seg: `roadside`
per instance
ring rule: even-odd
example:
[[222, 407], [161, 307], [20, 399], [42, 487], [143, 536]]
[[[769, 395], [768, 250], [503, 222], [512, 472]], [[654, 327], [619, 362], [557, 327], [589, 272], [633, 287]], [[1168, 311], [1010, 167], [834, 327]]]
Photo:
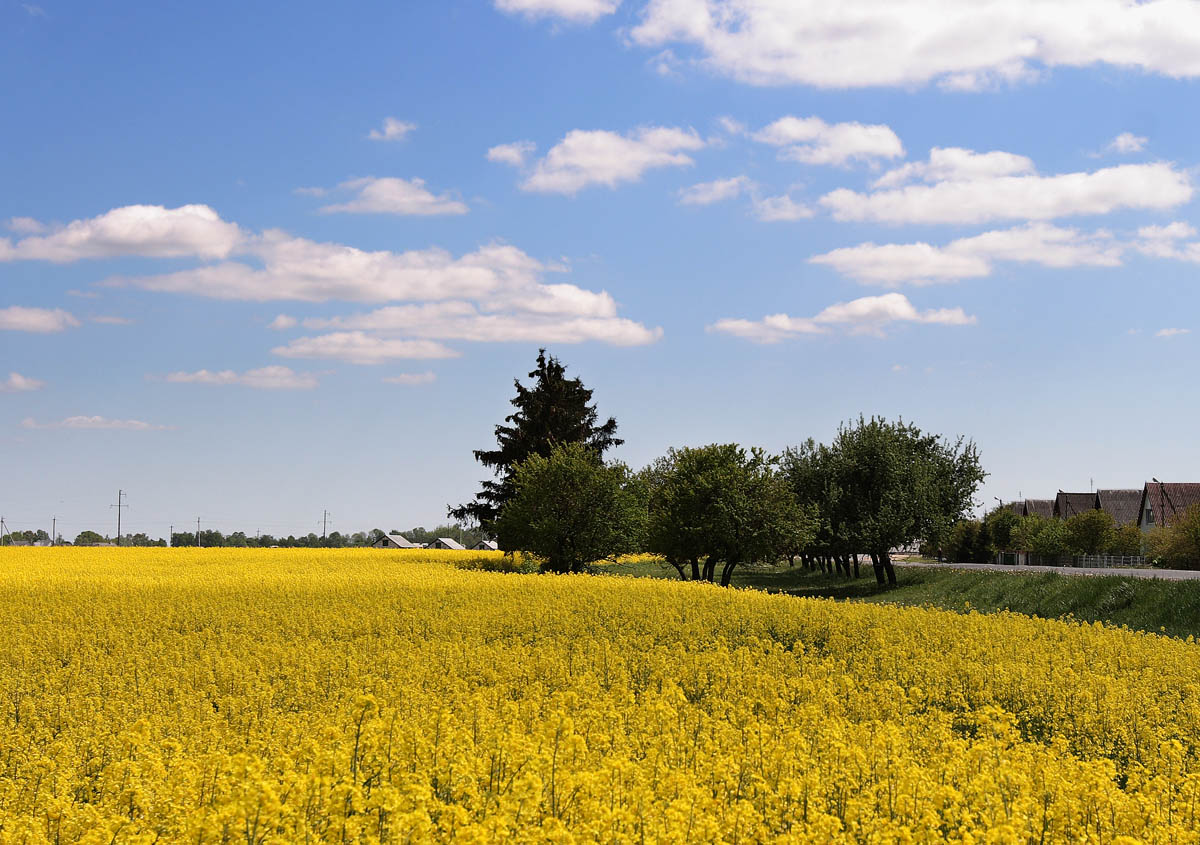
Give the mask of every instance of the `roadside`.
[[[858, 580], [806, 571], [801, 566], [740, 567], [733, 576], [733, 586], [804, 597], [886, 603], [909, 606], [931, 605], [958, 612], [994, 612], [1006, 610], [1043, 618], [1070, 618], [1083, 622], [1098, 622], [1180, 637], [1200, 634], [1200, 573], [1173, 570], [1099, 570], [1094, 573], [1050, 567], [1021, 567], [979, 564], [910, 563], [897, 561], [898, 586], [889, 590], [878, 587], [868, 565]], [[679, 579], [671, 566], [651, 559], [637, 562], [595, 567], [597, 572], [621, 576]], [[1163, 573], [1179, 573], [1184, 577], [1176, 578]]]
[[1051, 573], [1067, 576], [1111, 576], [1179, 581], [1188, 580], [1200, 580], [1200, 570], [1190, 570], [1143, 568], [1122, 568], [1068, 567], [962, 563], [911, 562], [902, 559], [893, 561], [895, 566], [920, 568], [1007, 572], [1008, 573]]

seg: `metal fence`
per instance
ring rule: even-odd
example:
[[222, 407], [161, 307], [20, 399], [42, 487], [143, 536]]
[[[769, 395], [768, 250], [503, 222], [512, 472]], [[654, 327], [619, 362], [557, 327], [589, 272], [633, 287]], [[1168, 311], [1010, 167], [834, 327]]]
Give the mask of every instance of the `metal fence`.
[[1028, 553], [1001, 553], [997, 556], [997, 563], [1011, 565], [1019, 564], [1024, 565], [1084, 568], [1143, 568], [1152, 565], [1145, 555], [1039, 555]]

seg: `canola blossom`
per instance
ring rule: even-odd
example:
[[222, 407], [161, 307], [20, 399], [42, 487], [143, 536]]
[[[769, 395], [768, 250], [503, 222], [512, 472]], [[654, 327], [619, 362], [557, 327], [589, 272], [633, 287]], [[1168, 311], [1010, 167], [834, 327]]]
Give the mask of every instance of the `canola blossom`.
[[1200, 841], [1200, 646], [1155, 635], [1005, 614], [987, 615], [798, 599], [696, 584], [597, 576], [542, 576], [461, 570], [464, 553], [384, 550], [0, 549], [0, 843], [588, 842], [1183, 843]]

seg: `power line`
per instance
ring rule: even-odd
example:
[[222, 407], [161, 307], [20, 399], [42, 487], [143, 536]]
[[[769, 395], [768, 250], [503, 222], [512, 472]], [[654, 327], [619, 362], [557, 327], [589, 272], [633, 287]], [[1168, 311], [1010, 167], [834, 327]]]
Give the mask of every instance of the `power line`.
[[128, 497], [119, 488], [118, 495], [118, 502], [114, 505], [110, 505], [110, 508], [117, 508], [117, 524], [116, 545], [120, 547], [121, 539], [121, 523], [122, 509], [130, 507], [122, 501]]

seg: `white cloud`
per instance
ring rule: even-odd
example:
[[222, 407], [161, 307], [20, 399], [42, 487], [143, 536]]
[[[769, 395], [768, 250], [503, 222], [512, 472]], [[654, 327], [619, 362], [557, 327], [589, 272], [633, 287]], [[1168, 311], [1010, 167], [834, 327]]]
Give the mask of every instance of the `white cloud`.
[[1160, 338], [1169, 338], [1189, 334], [1191, 329], [1179, 328], [1164, 328], [1159, 330], [1155, 333], [1155, 337]]
[[385, 377], [381, 380], [386, 383], [407, 386], [415, 386], [433, 383], [436, 379], [435, 375], [431, 370], [419, 373], [404, 373], [393, 376]]
[[1147, 137], [1141, 136], [1137, 136], [1130, 132], [1123, 132], [1116, 137], [1107, 147], [1109, 151], [1126, 154], [1143, 151], [1148, 141]]
[[318, 336], [297, 338], [286, 345], [274, 348], [273, 354], [289, 358], [338, 360], [356, 364], [373, 365], [396, 359], [433, 359], [457, 357], [458, 353], [442, 344], [433, 341], [387, 338], [370, 335], [361, 331], [331, 333]]
[[393, 117], [386, 117], [381, 129], [372, 129], [367, 137], [372, 140], [385, 141], [401, 141], [410, 133], [417, 128], [416, 124], [399, 120]]
[[1088, 234], [1043, 223], [1033, 223], [1011, 229], [986, 232], [976, 236], [958, 239], [941, 248], [922, 242], [903, 244], [882, 244], [868, 243], [837, 249], [811, 258], [809, 262], [830, 266], [840, 273], [862, 283], [892, 286], [907, 283], [920, 285], [988, 276], [993, 272], [993, 261], [1029, 262], [1057, 268], [1077, 266], [1119, 266], [1123, 246], [1105, 232]]
[[116, 208], [94, 218], [78, 220], [44, 234], [26, 236], [6, 250], [0, 247], [0, 260], [45, 260], [59, 263], [122, 256], [223, 258], [231, 253], [240, 242], [242, 234], [238, 226], [221, 220], [215, 211], [204, 205], [188, 205], [170, 209], [160, 206], [135, 205]]
[[536, 149], [536, 144], [531, 141], [519, 141], [495, 146], [488, 149], [486, 156], [488, 161], [506, 164], [516, 167], [524, 167], [528, 158]]
[[1163, 226], [1154, 225], [1142, 227], [1138, 231], [1138, 238], [1133, 245], [1135, 249], [1144, 254], [1161, 258], [1170, 258], [1200, 263], [1200, 242], [1180, 243], [1196, 236], [1197, 232], [1194, 227], [1184, 221], [1177, 221]]
[[839, 188], [819, 200], [839, 221], [871, 221], [891, 223], [938, 223], [969, 224], [1008, 219], [1046, 220], [1065, 216], [1105, 214], [1123, 208], [1168, 209], [1189, 201], [1194, 193], [1188, 176], [1167, 163], [1121, 165], [1095, 171], [1046, 176], [1034, 174], [983, 176], [958, 175], [932, 184], [914, 184], [866, 193]]
[[766, 222], [789, 222], [813, 217], [815, 212], [809, 207], [793, 200], [787, 194], [773, 197], [755, 197], [753, 202], [754, 214], [760, 220]]
[[426, 189], [424, 181], [418, 178], [407, 180], [393, 177], [379, 178], [370, 177], [342, 182], [339, 189], [357, 191], [357, 196], [347, 202], [322, 206], [321, 211], [327, 213], [367, 213], [428, 216], [433, 215], [455, 215], [467, 213], [468, 208], [466, 204], [445, 194], [438, 196]]
[[88, 318], [91, 322], [110, 325], [131, 325], [135, 323], [134, 319], [119, 316], [107, 315], [99, 315]]
[[922, 282], [951, 281], [965, 278], [988, 276], [991, 271], [991, 264], [981, 257], [951, 253], [944, 249], [922, 242], [907, 244], [877, 244], [869, 242], [857, 246], [840, 248], [809, 258], [810, 263], [829, 265], [842, 275], [851, 277], [860, 282], [890, 286], [906, 282]]
[[[340, 244], [315, 242], [276, 230], [251, 235], [209, 213], [213, 222], [238, 234], [224, 260], [162, 274], [112, 278], [102, 284], [231, 300], [384, 303], [407, 302], [456, 302], [472, 309], [474, 322], [415, 327], [410, 333], [420, 338], [503, 339], [503, 334], [536, 342], [594, 340], [623, 345], [653, 342], [662, 332], [617, 316], [617, 304], [606, 291], [589, 291], [567, 283], [546, 284], [546, 275], [567, 270], [561, 263], [543, 263], [510, 244], [492, 243], [458, 257], [440, 248], [369, 252]], [[437, 344], [413, 342], [410, 346], [396, 345], [401, 339], [341, 335], [297, 339], [280, 354], [362, 360], [391, 357], [434, 357], [455, 353]], [[0, 328], [54, 332], [79, 323], [69, 312], [15, 307], [0, 310]], [[166, 255], [176, 249], [165, 237], [146, 237], [146, 231], [125, 234], [122, 249], [146, 248], [148, 255]], [[74, 241], [77, 256], [108, 253], [85, 239]], [[642, 130], [642, 142], [652, 145], [665, 142], [658, 136], [678, 130]], [[269, 324], [272, 329], [292, 328], [298, 321], [282, 313]], [[59, 236], [58, 232], [46, 238], [25, 238], [14, 249], [24, 254], [29, 240], [46, 241]], [[124, 209], [116, 209], [96, 220], [124, 219]], [[213, 252], [192, 239], [199, 258]], [[44, 243], [39, 248], [51, 261], [62, 257], [62, 252], [46, 253]], [[187, 239], [176, 237], [170, 242], [177, 245]], [[162, 223], [160, 214], [151, 216], [156, 224]], [[110, 323], [121, 318], [96, 318]], [[386, 180], [372, 180], [373, 187]]]
[[1034, 163], [1029, 157], [1001, 151], [981, 153], [961, 148], [935, 148], [931, 149], [928, 161], [907, 163], [886, 173], [873, 183], [874, 188], [894, 187], [916, 180], [921, 180], [931, 183], [950, 181], [966, 181], [1035, 173]]
[[124, 420], [106, 418], [102, 416], [72, 416], [60, 421], [40, 423], [31, 418], [27, 418], [22, 421], [22, 426], [31, 429], [79, 429], [144, 431], [157, 430], [168, 430], [169, 426], [157, 425], [134, 419]]
[[477, 342], [575, 343], [597, 341], [619, 346], [649, 345], [661, 338], [662, 328], [650, 329], [634, 321], [614, 316], [584, 316], [526, 313], [483, 313], [467, 302], [447, 302], [426, 305], [390, 306], [366, 314], [326, 319], [309, 319], [303, 324], [312, 329], [349, 329], [349, 335], [365, 331], [388, 335], [399, 334], [406, 337]]
[[110, 284], [133, 286], [156, 291], [182, 293], [221, 299], [261, 301], [296, 300], [314, 302], [330, 301], [375, 302], [485, 297], [506, 290], [535, 286], [547, 267], [515, 247], [496, 243], [456, 258], [444, 249], [434, 248], [397, 253], [388, 251], [369, 252], [340, 244], [316, 242], [270, 230], [248, 244], [247, 253], [262, 262], [261, 268], [234, 260], [166, 274], [113, 280]]
[[558, 18], [574, 23], [589, 24], [616, 11], [622, 0], [495, 0], [495, 6], [499, 11], [511, 14], [521, 14], [530, 18], [551, 17]]
[[704, 206], [736, 198], [753, 185], [745, 175], [696, 184], [679, 191], [679, 205], [699, 205]]
[[33, 218], [27, 217], [13, 217], [8, 220], [5, 227], [11, 231], [26, 235], [43, 233], [49, 229], [47, 225]]
[[648, 0], [631, 35], [636, 43], [655, 48], [675, 43], [694, 47], [700, 62], [709, 69], [752, 84], [800, 84], [832, 88], [871, 86], [911, 86], [937, 82], [954, 89], [975, 89], [1002, 81], [1030, 80], [1048, 67], [1087, 67], [1099, 63], [1181, 78], [1200, 76], [1200, 4], [1175, 0], [979, 0], [871, 0], [855, 3], [829, 3], [822, 0]]
[[81, 325], [78, 319], [62, 309], [48, 309], [17, 306], [10, 306], [5, 308], [0, 308], [0, 330], [9, 330], [42, 333], [58, 332]]
[[210, 371], [204, 369], [194, 372], [177, 372], [166, 375], [165, 381], [176, 383], [189, 383], [211, 385], [237, 385], [259, 389], [312, 389], [317, 387], [319, 382], [316, 374], [296, 372], [285, 366], [273, 365], [238, 373], [232, 370]]
[[799, 335], [824, 333], [835, 328], [850, 334], [865, 334], [881, 336], [890, 324], [904, 323], [961, 326], [974, 324], [977, 318], [968, 315], [960, 308], [935, 309], [920, 311], [901, 293], [889, 293], [878, 296], [869, 296], [829, 306], [811, 318], [791, 317], [785, 314], [770, 315], [758, 321], [739, 319], [723, 319], [709, 327], [710, 331], [725, 333], [760, 343], [773, 343]]
[[781, 147], [780, 157], [808, 164], [842, 166], [854, 161], [866, 162], [903, 157], [904, 148], [898, 136], [887, 125], [866, 125], [855, 122], [829, 124], [817, 117], [798, 118], [793, 116], [784, 116], [754, 134], [754, 139], [773, 146]]
[[664, 127], [642, 127], [624, 135], [604, 130], [572, 130], [537, 163], [521, 184], [522, 189], [528, 191], [572, 195], [589, 186], [602, 185], [612, 188], [623, 182], [636, 182], [650, 169], [672, 166], [687, 166], [695, 162], [682, 151], [698, 150], [706, 144], [694, 131]]
[[23, 376], [15, 372], [10, 372], [8, 378], [0, 382], [0, 393], [11, 392], [24, 392], [37, 390], [43, 387], [45, 383], [39, 380]]

